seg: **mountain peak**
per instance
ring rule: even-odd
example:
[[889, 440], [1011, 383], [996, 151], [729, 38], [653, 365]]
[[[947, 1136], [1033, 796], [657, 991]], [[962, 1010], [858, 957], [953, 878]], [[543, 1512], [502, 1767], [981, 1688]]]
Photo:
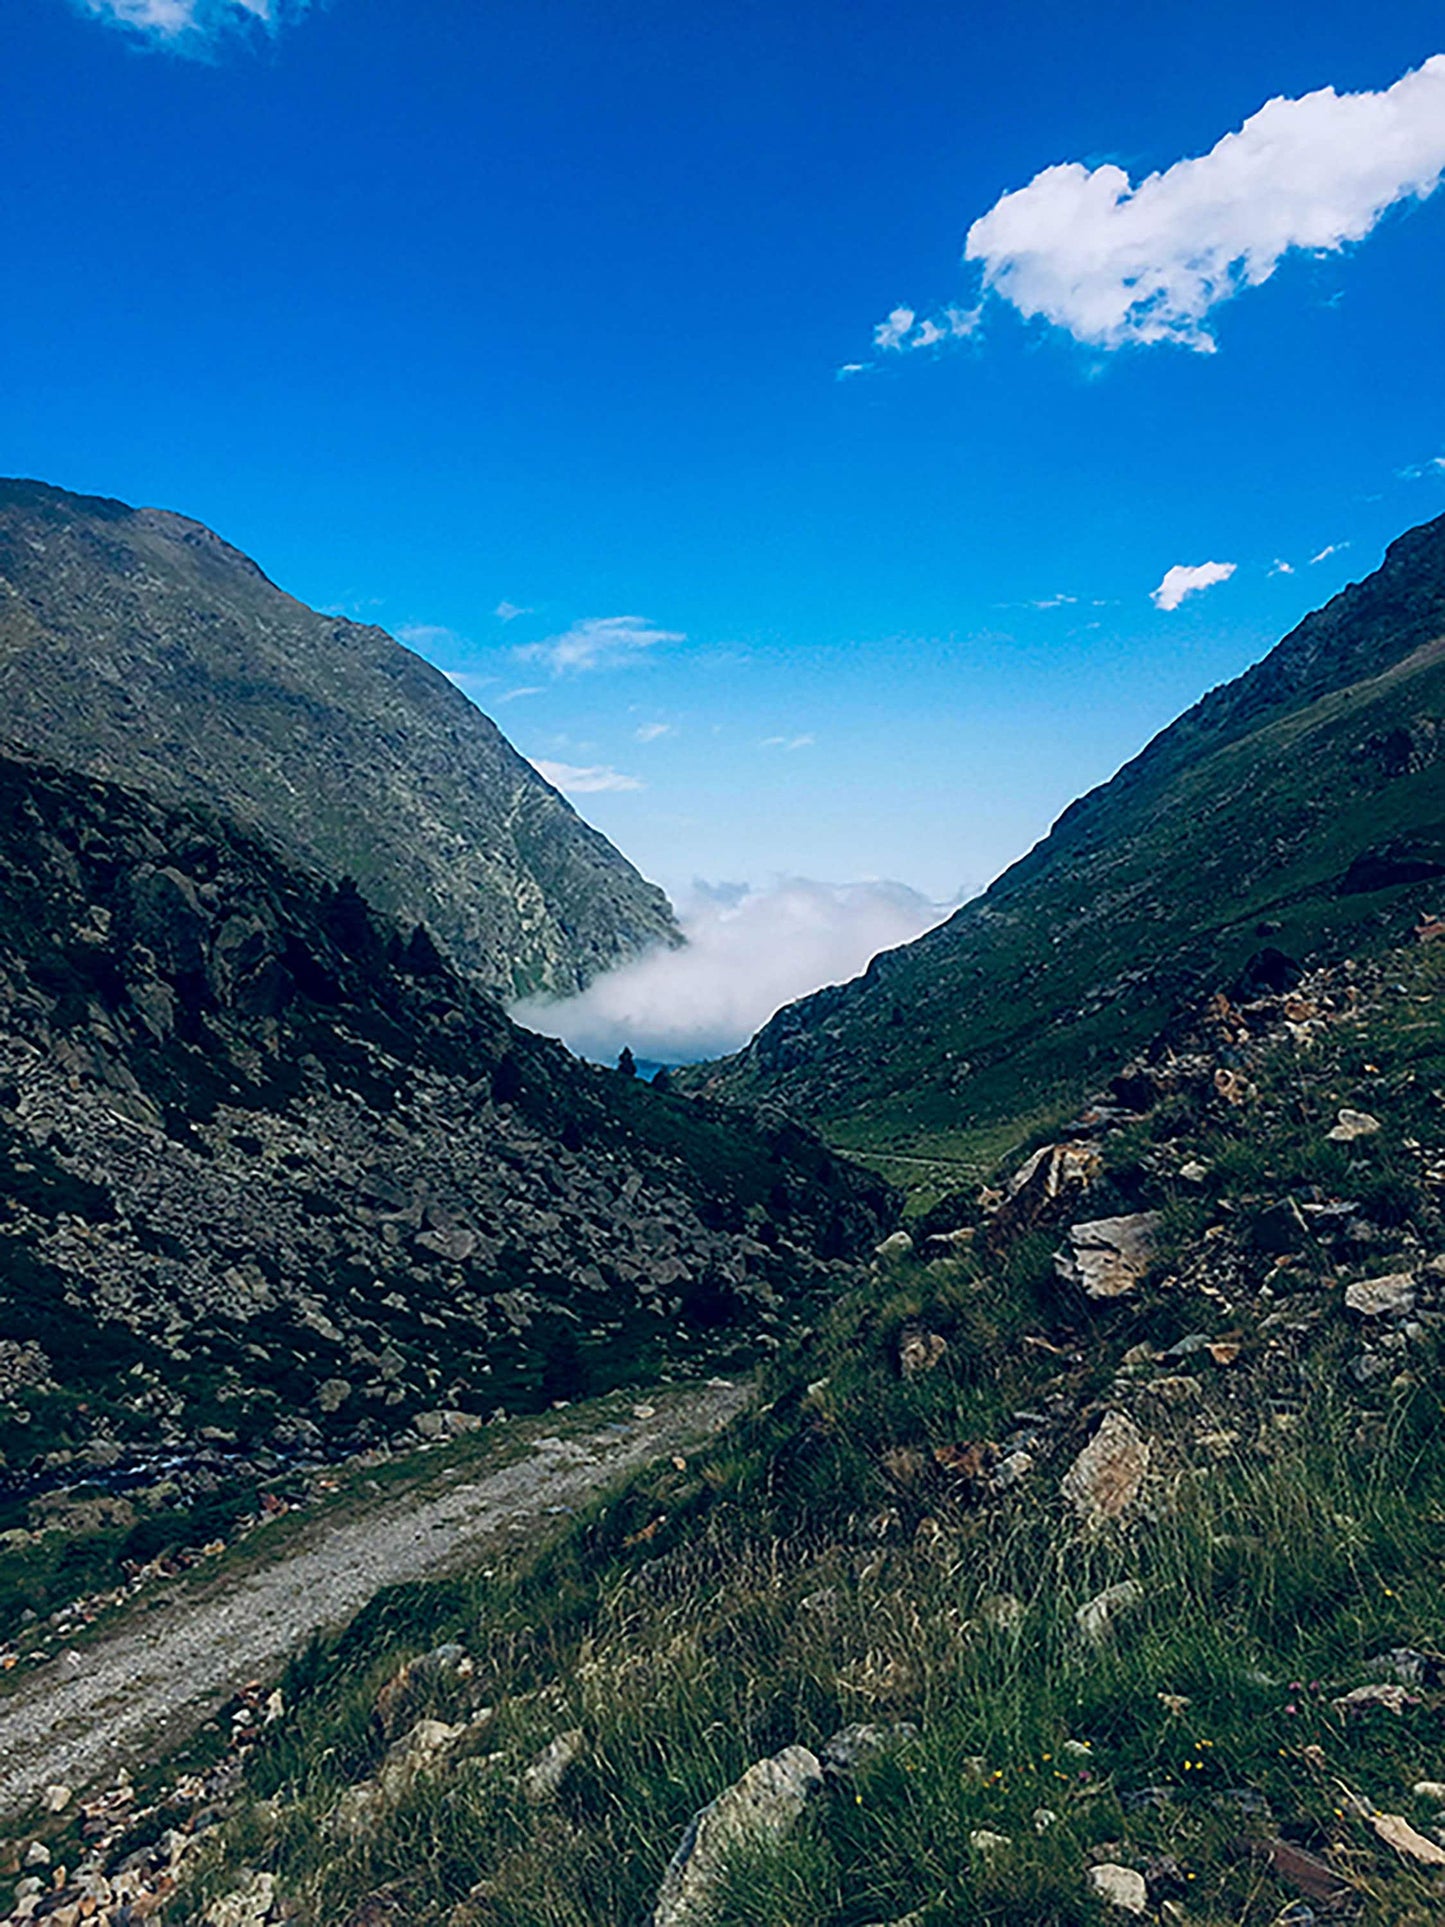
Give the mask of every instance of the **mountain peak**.
[[313, 611], [278, 588], [255, 562], [198, 520], [18, 478], [0, 482], [0, 702], [6, 739], [75, 769], [132, 782], [170, 802], [201, 801], [262, 833], [284, 853], [332, 876], [354, 874], [386, 913], [428, 925], [454, 956], [499, 994], [571, 991], [653, 943], [679, 941], [668, 900], [560, 797], [451, 681], [380, 628]]

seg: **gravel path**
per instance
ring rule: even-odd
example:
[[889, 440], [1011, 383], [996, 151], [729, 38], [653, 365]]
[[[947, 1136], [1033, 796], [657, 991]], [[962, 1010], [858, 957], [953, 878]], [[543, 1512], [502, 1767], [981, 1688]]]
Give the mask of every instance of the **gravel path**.
[[79, 1790], [182, 1739], [249, 1681], [270, 1676], [314, 1632], [342, 1626], [383, 1586], [438, 1576], [518, 1528], [544, 1525], [662, 1455], [692, 1449], [725, 1425], [748, 1402], [747, 1388], [719, 1382], [657, 1394], [653, 1416], [602, 1423], [572, 1439], [542, 1438], [519, 1460], [425, 1496], [379, 1501], [375, 1512], [343, 1521], [318, 1520], [271, 1565], [215, 1582], [197, 1596], [180, 1589], [71, 1661], [53, 1661], [0, 1702], [0, 1813], [18, 1813], [38, 1803], [47, 1785], [59, 1782]]

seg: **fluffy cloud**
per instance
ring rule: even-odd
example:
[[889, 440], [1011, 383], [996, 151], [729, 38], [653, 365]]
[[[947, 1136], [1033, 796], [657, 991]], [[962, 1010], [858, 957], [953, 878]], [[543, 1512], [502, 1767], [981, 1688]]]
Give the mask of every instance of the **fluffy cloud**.
[[534, 768], [554, 787], [568, 794], [582, 794], [639, 790], [647, 787], [641, 779], [617, 771], [609, 766], [580, 767], [561, 762], [531, 759]]
[[153, 40], [183, 51], [197, 51], [230, 29], [260, 26], [272, 31], [305, 12], [310, 0], [78, 0], [85, 13], [117, 26], [139, 32]]
[[[1111, 350], [1132, 343], [1175, 342], [1206, 352], [1216, 346], [1205, 322], [1214, 307], [1240, 290], [1264, 283], [1290, 249], [1329, 253], [1366, 237], [1389, 206], [1434, 193], [1445, 169], [1445, 54], [1435, 56], [1385, 90], [1341, 95], [1329, 87], [1299, 98], [1274, 98], [1203, 156], [1185, 159], [1134, 184], [1119, 165], [1060, 164], [1044, 169], [1025, 187], [1005, 194], [967, 233], [966, 258], [981, 265], [985, 287], [1006, 299], [1025, 316], [1043, 318], [1084, 342]], [[877, 336], [881, 346], [907, 346], [912, 313], [900, 308]]]
[[599, 1061], [612, 1061], [625, 1043], [639, 1056], [669, 1062], [691, 1061], [739, 1047], [781, 1006], [823, 985], [855, 976], [878, 951], [906, 943], [944, 918], [953, 906], [938, 906], [903, 884], [883, 881], [838, 885], [788, 877], [769, 888], [697, 885], [681, 917], [688, 944], [680, 950], [657, 950], [596, 981], [579, 997], [555, 1004], [531, 999], [512, 1013], [527, 1026], [561, 1038], [578, 1053]]
[[1229, 579], [1235, 573], [1236, 564], [1210, 561], [1199, 565], [1175, 565], [1168, 569], [1159, 585], [1151, 593], [1151, 599], [1161, 611], [1172, 611], [1178, 608], [1186, 597]]
[[518, 658], [544, 663], [557, 675], [629, 666], [660, 645], [686, 640], [684, 633], [661, 630], [643, 618], [631, 616], [583, 619], [564, 633], [516, 649]]

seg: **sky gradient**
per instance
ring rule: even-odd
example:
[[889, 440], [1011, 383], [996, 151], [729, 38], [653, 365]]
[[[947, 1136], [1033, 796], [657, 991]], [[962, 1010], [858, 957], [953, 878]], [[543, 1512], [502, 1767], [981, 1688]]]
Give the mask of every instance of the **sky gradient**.
[[0, 469], [198, 515], [307, 601], [381, 623], [445, 668], [635, 861], [676, 893], [693, 880], [894, 879], [939, 902], [980, 886], [1201, 691], [1241, 669], [1408, 526], [1445, 509], [1445, 194], [1432, 192], [1445, 156], [1444, 21], [1435, 5], [1112, 5], [712, 4], [338, 0], [265, 18], [268, 0], [10, 0], [0, 32], [7, 298], [0, 306]]

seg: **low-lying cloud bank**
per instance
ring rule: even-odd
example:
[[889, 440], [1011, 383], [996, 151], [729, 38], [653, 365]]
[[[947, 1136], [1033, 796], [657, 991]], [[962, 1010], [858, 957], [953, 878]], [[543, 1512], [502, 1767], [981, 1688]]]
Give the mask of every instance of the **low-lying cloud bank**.
[[740, 1047], [780, 1007], [822, 986], [855, 977], [878, 951], [908, 942], [944, 919], [957, 905], [938, 905], [901, 882], [875, 881], [840, 885], [787, 877], [768, 887], [697, 884], [680, 914], [687, 947], [650, 953], [596, 981], [580, 996], [560, 1002], [528, 999], [511, 1012], [522, 1025], [562, 1039], [576, 1054], [610, 1063], [625, 1044], [640, 1058], [678, 1063], [719, 1055]]

